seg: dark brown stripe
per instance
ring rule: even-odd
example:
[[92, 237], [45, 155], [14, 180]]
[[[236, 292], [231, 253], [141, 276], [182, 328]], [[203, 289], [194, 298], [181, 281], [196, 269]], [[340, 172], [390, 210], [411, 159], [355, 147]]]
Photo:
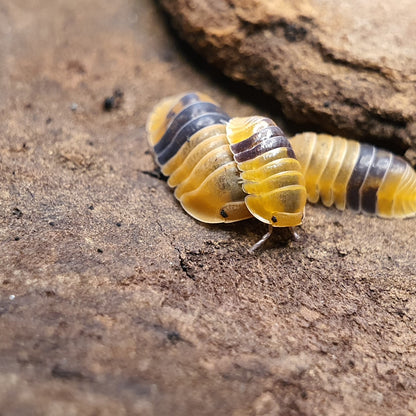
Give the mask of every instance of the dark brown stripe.
[[178, 130], [171, 140], [167, 147], [162, 149], [159, 153], [156, 152], [157, 159], [159, 164], [163, 165], [175, 155], [186, 141], [188, 141], [192, 136], [194, 134], [205, 127], [217, 124], [225, 124], [229, 120], [228, 116], [221, 112], [203, 114], [189, 121]]
[[265, 128], [254, 134], [248, 138], [240, 142], [231, 145], [231, 150], [233, 154], [237, 154], [247, 150], [262, 142], [264, 140], [270, 137], [275, 136], [284, 136], [284, 134], [280, 128], [276, 126], [270, 126]]
[[360, 151], [358, 159], [354, 168], [347, 186], [347, 194], [346, 201], [347, 207], [351, 209], [356, 211], [360, 211], [360, 189], [366, 177], [368, 171], [372, 163], [373, 157], [374, 159], [375, 148], [372, 146], [364, 144], [360, 144]]
[[273, 136], [264, 140], [257, 145], [247, 150], [237, 154], [234, 154], [234, 158], [237, 163], [239, 163], [254, 159], [254, 158], [267, 152], [274, 149], [281, 147], [287, 148], [287, 153], [288, 157], [294, 158], [295, 156], [290, 144], [286, 137], [282, 136]]
[[215, 105], [211, 103], [203, 102], [199, 102], [194, 103], [187, 107], [178, 114], [173, 120], [164, 134], [161, 139], [154, 147], [156, 154], [160, 154], [164, 149], [168, 147], [180, 129], [190, 121], [204, 114], [211, 113], [217, 113], [226, 116], [227, 120], [230, 118], [219, 108]]
[[[182, 104], [182, 108], [179, 112], [183, 110], [186, 107], [196, 102], [202, 101], [199, 98], [198, 94], [197, 94], [193, 92], [182, 96], [178, 102]], [[166, 117], [167, 121], [168, 122], [175, 117], [178, 113], [174, 111], [171, 109], [168, 113]]]
[[367, 176], [360, 191], [361, 197], [361, 211], [371, 214], [375, 214], [377, 206], [377, 193], [384, 177], [389, 167], [392, 160], [392, 155], [386, 151], [376, 149], [375, 155]]

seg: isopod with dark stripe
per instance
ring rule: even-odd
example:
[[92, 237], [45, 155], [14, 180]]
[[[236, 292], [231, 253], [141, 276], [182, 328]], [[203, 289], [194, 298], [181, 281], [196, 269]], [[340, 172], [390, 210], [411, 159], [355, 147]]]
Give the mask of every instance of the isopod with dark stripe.
[[174, 195], [180, 202], [185, 211], [197, 219], [207, 223], [236, 222], [253, 216], [269, 225], [269, 231], [251, 250], [257, 249], [269, 236], [273, 227], [293, 227], [301, 224], [306, 200], [305, 184], [300, 164], [296, 159], [291, 145], [279, 127], [270, 119], [258, 116], [232, 119], [225, 113], [206, 95], [199, 93], [189, 93], [184, 95], [168, 98], [157, 105], [148, 120], [147, 127], [150, 143], [154, 149], [157, 161], [164, 175], [169, 176], [168, 185], [175, 188]]
[[159, 103], [152, 112], [147, 123], [148, 138], [155, 151], [157, 161], [163, 174], [169, 177], [168, 184], [175, 189], [174, 194], [188, 214], [203, 222], [210, 223], [234, 222], [254, 217], [269, 225], [269, 232], [249, 250], [256, 250], [270, 235], [273, 227], [292, 227], [301, 225], [306, 199], [315, 204], [320, 198], [325, 206], [333, 205], [342, 210], [346, 208], [383, 217], [397, 218], [414, 216], [416, 212], [416, 173], [403, 159], [388, 152], [374, 147], [338, 137], [308, 133], [299, 134], [288, 140], [278, 126], [270, 119], [258, 116], [231, 119], [209, 96], [199, 93], [188, 93], [168, 98]]
[[309, 202], [314, 203], [320, 199], [325, 206], [335, 205], [340, 210], [348, 209], [385, 218], [403, 218], [416, 216], [416, 174], [414, 170], [404, 159], [384, 150], [365, 144], [339, 137], [313, 133], [302, 133], [293, 137], [290, 141], [295, 151], [305, 177], [306, 186]]

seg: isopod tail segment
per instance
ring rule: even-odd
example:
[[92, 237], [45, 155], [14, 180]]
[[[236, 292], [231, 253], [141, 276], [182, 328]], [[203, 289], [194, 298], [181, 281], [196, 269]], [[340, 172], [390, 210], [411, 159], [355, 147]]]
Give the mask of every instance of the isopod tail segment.
[[403, 218], [416, 216], [416, 172], [405, 160], [391, 153], [373, 146], [346, 139], [339, 137], [313, 133], [303, 133], [295, 136], [290, 140], [300, 163], [306, 182], [306, 188], [309, 202], [316, 203], [320, 198], [324, 205], [329, 207], [335, 205], [339, 210], [350, 209], [354, 211], [386, 218]]
[[[300, 164], [296, 159], [291, 145], [282, 132], [272, 120], [262, 117], [231, 118], [222, 111], [212, 99], [204, 94], [193, 92], [165, 99], [157, 105], [150, 116], [147, 125], [149, 143], [153, 146], [157, 161], [164, 175], [169, 176], [168, 184], [175, 189], [175, 196], [189, 215], [203, 222], [210, 223], [234, 222], [254, 217], [269, 225], [270, 230], [277, 227], [293, 227], [301, 224], [306, 202], [306, 188]], [[251, 250], [263, 244], [270, 235], [270, 231]]]

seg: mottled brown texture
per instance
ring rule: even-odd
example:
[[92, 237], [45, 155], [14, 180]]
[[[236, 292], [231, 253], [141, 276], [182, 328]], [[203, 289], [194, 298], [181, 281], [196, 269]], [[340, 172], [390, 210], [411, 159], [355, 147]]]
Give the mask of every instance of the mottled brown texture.
[[[416, 332], [415, 221], [386, 221], [308, 205], [304, 225], [299, 229], [300, 241], [283, 244], [288, 233], [276, 232], [264, 248], [250, 257], [246, 250], [267, 230], [255, 220], [227, 226], [206, 226], [185, 214], [156, 170], [145, 136], [144, 125], [152, 106], [164, 96], [192, 89], [203, 90], [215, 98], [231, 116], [264, 113], [268, 98], [209, 73], [169, 35], [162, 15], [150, 0], [74, 1], [38, 0], [0, 1], [0, 129], [0, 412], [1, 416], [136, 415], [410, 415], [416, 413]], [[104, 98], [114, 96], [117, 88], [125, 94], [117, 109], [103, 111]]]
[[288, 118], [303, 123], [313, 123], [319, 130], [371, 142], [403, 152], [410, 147], [416, 149], [416, 5], [415, 0], [355, 0], [340, 2], [336, 0], [160, 0], [171, 16], [175, 27], [183, 37], [210, 62], [215, 64], [231, 77], [257, 87], [276, 97]]

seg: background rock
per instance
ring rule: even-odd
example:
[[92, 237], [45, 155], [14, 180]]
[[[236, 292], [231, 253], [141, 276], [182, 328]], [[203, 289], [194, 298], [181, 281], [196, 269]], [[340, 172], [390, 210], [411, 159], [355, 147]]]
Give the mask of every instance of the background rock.
[[180, 35], [210, 62], [215, 64], [228, 75], [261, 89], [277, 98], [288, 118], [300, 123], [313, 123], [313, 129], [359, 139], [402, 152], [411, 147], [416, 148], [416, 3], [412, 0], [379, 0], [375, 1], [355, 0], [344, 2], [321, 0], [288, 1], [284, 0], [161, 0]]
[[[265, 232], [264, 226], [253, 220], [226, 226], [209, 226], [197, 222], [184, 213], [163, 180], [159, 180], [143, 128], [151, 107], [162, 97], [192, 89], [207, 91], [232, 115], [264, 113], [290, 129], [276, 109], [270, 112], [270, 98], [212, 72], [180, 43], [174, 42], [158, 9], [152, 1], [115, 0], [111, 1], [1, 0], [0, 5], [0, 91], [0, 255], [0, 412], [2, 416], [135, 415], [410, 415], [416, 413], [415, 294], [415, 221], [386, 221], [308, 205], [304, 226], [299, 229], [300, 241], [285, 243], [286, 234], [277, 232], [264, 248], [251, 257], [246, 250]], [[103, 104], [113, 97], [114, 106], [104, 109]]]

